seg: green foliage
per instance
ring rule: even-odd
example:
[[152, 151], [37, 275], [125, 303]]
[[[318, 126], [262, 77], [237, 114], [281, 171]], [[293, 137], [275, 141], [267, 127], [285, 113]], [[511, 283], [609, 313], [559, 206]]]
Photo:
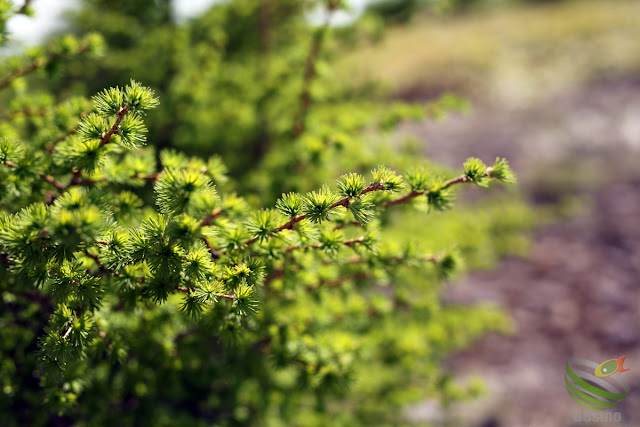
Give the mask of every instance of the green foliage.
[[354, 198], [360, 195], [360, 193], [364, 190], [365, 186], [365, 181], [364, 177], [358, 174], [352, 173], [348, 175], [343, 175], [338, 182], [338, 186], [339, 194], [343, 197]]
[[[506, 317], [494, 309], [442, 305], [441, 285], [469, 267], [486, 267], [503, 255], [523, 248], [522, 204], [503, 200], [485, 205], [452, 205], [456, 188], [467, 183], [513, 182], [514, 176], [504, 158], [487, 168], [479, 159], [469, 159], [458, 174], [420, 158], [412, 150], [389, 144], [389, 134], [404, 120], [421, 120], [454, 108], [450, 96], [426, 105], [388, 101], [379, 90], [333, 79], [327, 60], [340, 53], [329, 36], [329, 26], [309, 27], [304, 18], [308, 7], [339, 8], [339, 2], [239, 0], [219, 3], [201, 17], [178, 26], [170, 21], [169, 1], [90, 1], [80, 13], [89, 28], [102, 28], [110, 50], [100, 61], [89, 61], [84, 54], [99, 55], [99, 37], [65, 37], [23, 58], [7, 58], [2, 65], [1, 96], [0, 191], [0, 407], [8, 425], [346, 425], [397, 424], [405, 405], [430, 396], [446, 401], [462, 392], [449, 385], [440, 360], [490, 330], [507, 331]], [[55, 62], [60, 66], [46, 80], [36, 72]], [[86, 99], [85, 86], [98, 93]], [[199, 157], [177, 150], [201, 151]]]
[[295, 193], [288, 193], [283, 195], [276, 203], [276, 207], [281, 214], [285, 216], [292, 218], [298, 216], [302, 212], [303, 204], [303, 199], [299, 194]]
[[402, 177], [396, 175], [396, 173], [383, 166], [380, 166], [372, 172], [373, 178], [373, 182], [382, 185], [383, 190], [388, 190], [394, 192], [400, 190], [402, 187]]
[[430, 176], [426, 170], [422, 169], [416, 169], [408, 172], [406, 176], [407, 181], [409, 186], [413, 192], [422, 193], [428, 190], [430, 182]]
[[492, 178], [507, 183], [516, 183], [516, 178], [506, 159], [496, 158], [494, 166], [488, 171], [488, 175]]
[[0, 46], [6, 43], [7, 37], [7, 22], [13, 13], [12, 7], [14, 3], [10, 0], [0, 0]]
[[247, 225], [247, 230], [250, 234], [252, 238], [256, 238], [261, 242], [268, 238], [276, 231], [277, 225], [276, 218], [273, 211], [269, 210], [262, 210], [255, 213]]
[[21, 156], [22, 152], [21, 146], [17, 142], [2, 138], [0, 141], [0, 162], [6, 164], [9, 162], [14, 162], [18, 160]]
[[454, 199], [454, 195], [448, 188], [446, 184], [441, 182], [436, 181], [430, 185], [426, 193], [427, 202], [429, 207], [439, 211], [444, 211], [450, 209], [452, 205]]
[[187, 212], [194, 213], [204, 203], [212, 204], [215, 202], [216, 192], [210, 180], [203, 174], [199, 172], [191, 170], [186, 170], [166, 169], [158, 178], [155, 185], [155, 191], [157, 195], [157, 199], [160, 212], [168, 214], [175, 214]]
[[338, 200], [338, 196], [330, 190], [329, 186], [323, 186], [321, 190], [308, 193], [303, 199], [303, 211], [309, 220], [315, 223], [319, 223], [326, 220], [329, 220], [333, 204]]
[[485, 164], [479, 159], [475, 158], [469, 158], [464, 164], [464, 175], [467, 180], [478, 185], [487, 187], [488, 183], [488, 179], [489, 177], [486, 170], [487, 168]]

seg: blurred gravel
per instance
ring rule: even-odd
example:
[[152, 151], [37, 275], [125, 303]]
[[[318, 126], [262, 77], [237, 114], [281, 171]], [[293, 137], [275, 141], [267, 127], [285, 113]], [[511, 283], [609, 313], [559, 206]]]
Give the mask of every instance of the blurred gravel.
[[479, 341], [474, 347], [451, 358], [448, 365], [462, 380], [471, 374], [485, 378], [490, 391], [489, 396], [473, 402], [454, 405], [447, 414], [440, 413], [427, 403], [411, 409], [407, 414], [415, 421], [432, 422], [436, 425], [467, 426], [556, 426], [583, 425], [572, 421], [575, 410], [594, 413], [577, 404], [567, 393], [563, 381], [564, 365], [570, 357], [580, 357], [599, 362], [626, 355], [626, 380], [631, 384], [632, 392], [615, 410], [622, 413], [622, 425], [640, 426], [640, 79], [620, 79], [601, 82], [515, 111], [491, 104], [477, 107], [473, 113], [441, 122], [406, 125], [406, 132], [428, 142], [425, 152], [429, 157], [452, 166], [458, 166], [467, 156], [477, 156], [489, 162], [497, 156], [507, 157], [515, 167], [523, 188], [535, 203], [556, 202], [559, 198], [579, 194], [591, 202], [572, 216], [550, 225], [541, 226], [536, 232], [532, 252], [527, 259], [507, 258], [494, 271], [474, 273], [451, 287], [445, 298], [449, 304], [468, 304], [489, 299], [502, 305], [514, 319], [516, 330], [512, 336], [490, 335]]

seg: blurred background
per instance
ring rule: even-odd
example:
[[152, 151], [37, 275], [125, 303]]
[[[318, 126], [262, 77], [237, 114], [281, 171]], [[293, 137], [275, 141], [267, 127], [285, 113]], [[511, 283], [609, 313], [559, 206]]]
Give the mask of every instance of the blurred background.
[[536, 3], [478, 7], [444, 19], [418, 13], [409, 25], [390, 31], [380, 45], [357, 52], [345, 60], [349, 69], [357, 68], [363, 77], [382, 78], [392, 83], [399, 98], [425, 100], [446, 90], [465, 96], [472, 103], [472, 112], [437, 123], [429, 122], [406, 125], [402, 131], [420, 140], [424, 154], [451, 167], [470, 155], [507, 156], [513, 164], [523, 189], [534, 206], [553, 206], [552, 220], [536, 229], [531, 253], [525, 258], [506, 258], [494, 271], [474, 273], [449, 289], [447, 298], [453, 302], [498, 301], [515, 320], [516, 331], [512, 336], [492, 335], [448, 360], [453, 372], [480, 375], [488, 382], [488, 397], [443, 412], [432, 404], [413, 407], [409, 413], [416, 420], [439, 420], [448, 425], [529, 426], [587, 425], [570, 420], [574, 411], [585, 410], [568, 396], [562, 379], [564, 364], [573, 356], [600, 362], [626, 354], [630, 369], [626, 378], [633, 389], [626, 401], [614, 409], [622, 413], [624, 426], [640, 424], [640, 373], [632, 368], [640, 358], [640, 89], [640, 1], [549, 1]]
[[[640, 3], [636, 0], [533, 1], [465, 0], [427, 1], [411, 0], [349, 1], [351, 9], [330, 18], [343, 49], [333, 57], [335, 80], [380, 85], [390, 97], [424, 104], [449, 92], [468, 99], [471, 109], [443, 120], [403, 123], [393, 136], [393, 141], [412, 141], [420, 154], [455, 169], [468, 157], [507, 157], [518, 175], [520, 189], [538, 220], [527, 256], [507, 256], [490, 270], [474, 272], [449, 286], [444, 298], [449, 304], [497, 303], [515, 320], [510, 335], [489, 334], [465, 351], [452, 355], [446, 365], [463, 381], [476, 375], [486, 380], [488, 392], [482, 398], [441, 407], [430, 400], [407, 408], [408, 419], [419, 424], [483, 426], [548, 426], [573, 425], [573, 412], [584, 409], [566, 393], [563, 378], [564, 365], [571, 356], [599, 362], [626, 355], [626, 378], [631, 385], [631, 395], [615, 409], [623, 414], [623, 425], [640, 425], [640, 280]], [[81, 33], [96, 27], [110, 17], [95, 12], [108, 3], [117, 3], [122, 15], [105, 29], [112, 57], [138, 55], [139, 61], [119, 69], [118, 60], [89, 71], [84, 66], [57, 83], [70, 91], [80, 83], [92, 91], [134, 77], [159, 90], [161, 94], [180, 100], [179, 88], [191, 82], [166, 79], [175, 65], [162, 54], [179, 43], [180, 33], [170, 37], [159, 29], [188, 21], [205, 29], [212, 24], [205, 16], [214, 1], [147, 1], [137, 2], [65, 1], [47, 2], [33, 1], [36, 19], [17, 17], [10, 22], [15, 48], [40, 42], [62, 30]], [[205, 150], [199, 140], [175, 122], [149, 137], [161, 146], [168, 131], [178, 148], [197, 153]], [[308, 21], [323, 25], [324, 13], [309, 12]], [[232, 172], [243, 168], [243, 158], [230, 164]], [[235, 124], [247, 115], [231, 118]], [[174, 113], [164, 110], [164, 119]], [[197, 134], [209, 136], [204, 128]]]
[[409, 25], [391, 31], [380, 45], [357, 52], [344, 61], [366, 78], [382, 78], [392, 83], [399, 98], [425, 100], [445, 90], [465, 96], [472, 103], [472, 112], [437, 123], [429, 122], [406, 125], [403, 131], [419, 140], [427, 157], [454, 166], [469, 155], [507, 156], [513, 164], [523, 189], [534, 206], [553, 206], [552, 220], [536, 228], [531, 253], [525, 258], [507, 258], [493, 271], [472, 274], [449, 289], [447, 297], [452, 302], [498, 301], [514, 318], [517, 330], [512, 336], [492, 335], [449, 360], [449, 365], [457, 374], [480, 375], [488, 382], [488, 397], [443, 412], [434, 405], [414, 406], [409, 413], [416, 420], [439, 420], [448, 425], [522, 426], [595, 425], [571, 421], [574, 411], [586, 410], [569, 397], [562, 379], [565, 362], [575, 356], [600, 362], [626, 354], [630, 369], [626, 378], [633, 389], [626, 401], [613, 410], [623, 413], [623, 426], [640, 424], [640, 373], [632, 368], [640, 358], [640, 1], [558, 1], [478, 6], [445, 19], [418, 13]]

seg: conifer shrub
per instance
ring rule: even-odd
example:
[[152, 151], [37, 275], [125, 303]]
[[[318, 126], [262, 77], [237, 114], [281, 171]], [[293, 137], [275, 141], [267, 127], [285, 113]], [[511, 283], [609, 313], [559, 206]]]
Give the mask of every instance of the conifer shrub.
[[[176, 117], [152, 117], [166, 101], [166, 111], [197, 111], [191, 116], [198, 139], [217, 138], [198, 125], [210, 114], [217, 126], [224, 127], [223, 117], [254, 102], [253, 98], [188, 105], [165, 85], [166, 100], [137, 79], [107, 86], [87, 98], [64, 83], [84, 61], [88, 67], [112, 61], [100, 35], [69, 36], [0, 63], [0, 136], [0, 408], [3, 425], [363, 425], [401, 422], [405, 405], [429, 397], [446, 402], [478, 393], [478, 383], [458, 385], [441, 364], [447, 355], [489, 331], [507, 331], [508, 319], [494, 307], [446, 305], [441, 302], [442, 284], [465, 267], [488, 267], [504, 253], [520, 252], [526, 245], [521, 232], [531, 218], [525, 205], [499, 197], [490, 203], [452, 209], [454, 194], [462, 186], [487, 187], [516, 180], [505, 158], [488, 164], [470, 157], [456, 173], [418, 157], [410, 145], [394, 150], [387, 135], [403, 120], [434, 117], [460, 107], [460, 101], [448, 95], [427, 105], [400, 103], [355, 92], [354, 86], [328, 83], [320, 75], [322, 45], [329, 27], [303, 28], [307, 50], [296, 81], [288, 81], [289, 71], [254, 82], [257, 91], [273, 93], [274, 101], [258, 108], [269, 125], [261, 153], [246, 150], [256, 143], [243, 126], [229, 122], [236, 144], [195, 157], [147, 139], [147, 122], [171, 132]], [[235, 62], [265, 60], [250, 48], [240, 61], [231, 49], [215, 61], [237, 73], [238, 85], [192, 73], [191, 87], [175, 82], [189, 97], [218, 84], [225, 97], [249, 83], [254, 70], [234, 67]], [[244, 0], [218, 6], [209, 14], [223, 20], [259, 16], [261, 2]], [[0, 23], [28, 9], [0, 0]], [[233, 174], [219, 154], [237, 156]], [[199, 20], [174, 31], [202, 31]], [[321, 3], [331, 12], [341, 6], [333, 0]], [[277, 3], [288, 13], [294, 2]], [[291, 26], [291, 17], [271, 24]], [[113, 11], [132, 5], [115, 2]]]

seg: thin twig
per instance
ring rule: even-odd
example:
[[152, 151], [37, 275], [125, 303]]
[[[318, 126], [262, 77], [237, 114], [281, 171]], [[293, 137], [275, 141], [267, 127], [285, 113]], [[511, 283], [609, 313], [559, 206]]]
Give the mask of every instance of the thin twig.
[[348, 226], [352, 226], [359, 227], [363, 225], [360, 222], [356, 221], [349, 221], [351, 222], [347, 222], [340, 224], [336, 225], [333, 230], [339, 230], [344, 228]]
[[[284, 230], [293, 229], [296, 224], [307, 218], [307, 214], [303, 214], [292, 218], [288, 221], [280, 226], [275, 230], [271, 234], [272, 236]], [[359, 193], [363, 195], [373, 191], [379, 191], [384, 190], [384, 185], [380, 183], [373, 183]], [[329, 211], [341, 206], [347, 207], [350, 201], [350, 197], [345, 197], [332, 204], [329, 208]], [[253, 237], [244, 242], [247, 246], [255, 243], [260, 237]]]
[[[25, 67], [19, 67], [15, 69], [6, 77], [0, 81], [0, 90], [1, 90], [7, 87], [16, 79], [31, 73], [46, 65], [48, 63], [62, 58], [64, 56], [61, 54], [51, 54], [49, 57], [44, 59], [40, 58], [35, 59]], [[78, 49], [78, 53], [84, 53], [88, 48], [88, 46], [82, 46]]]
[[342, 276], [335, 279], [326, 280], [322, 280], [314, 285], [307, 286], [306, 289], [310, 291], [317, 289], [321, 287], [336, 287], [350, 280], [371, 278], [373, 276], [369, 273], [365, 272], [359, 272], [351, 275]]
[[266, 277], [263, 283], [263, 285], [267, 285], [272, 281], [284, 276], [284, 269], [280, 268], [273, 271], [272, 274]]
[[339, 4], [338, 0], [331, 0], [328, 5], [326, 18], [324, 24], [314, 32], [308, 56], [306, 60], [305, 68], [302, 86], [302, 90], [299, 101], [298, 112], [293, 127], [292, 134], [294, 138], [298, 137], [305, 131], [308, 112], [312, 102], [311, 95], [311, 87], [316, 75], [316, 63], [322, 46], [324, 35], [329, 27], [332, 14]]
[[14, 118], [17, 116], [46, 116], [50, 114], [52, 110], [44, 108], [38, 109], [28, 107], [23, 109], [17, 110], [9, 111], [1, 115], [0, 116], [0, 120], [6, 120]]
[[[63, 134], [48, 144], [47, 145], [47, 151], [50, 155], [54, 150], [57, 144], [77, 132], [77, 126], [74, 127], [69, 129]], [[80, 120], [81, 120], [88, 115], [84, 112], [80, 114]]]
[[27, 66], [22, 68], [18, 68], [14, 69], [12, 73], [4, 79], [0, 81], [0, 90], [5, 88], [10, 85], [12, 81], [22, 76], [30, 73], [36, 70], [44, 65], [46, 61], [44, 61], [41, 59], [35, 59]]
[[[95, 262], [98, 267], [100, 274], [108, 274], [113, 273], [115, 272], [114, 271], [104, 266], [97, 255], [92, 253], [86, 248], [84, 248], [83, 251], [86, 256], [90, 258]], [[116, 271], [115, 273], [118, 274]]]
[[[325, 245], [322, 243], [315, 243], [317, 244], [307, 246], [303, 245], [297, 245], [288, 247], [284, 249], [284, 253], [289, 253], [296, 250], [303, 249], [313, 248], [314, 249], [320, 249]], [[358, 243], [362, 243], [365, 239], [365, 236], [359, 236], [361, 237], [346, 240], [340, 243], [343, 245], [350, 247]]]
[[[194, 289], [190, 287], [183, 287], [180, 286], [171, 288], [172, 289], [183, 293], [190, 294], [192, 293]], [[214, 293], [215, 296], [221, 298], [231, 300], [235, 300], [235, 296], [226, 294], [218, 293]]]
[[105, 133], [101, 136], [101, 142], [99, 146], [100, 148], [109, 143], [110, 143], [110, 139], [113, 135], [118, 133], [120, 123], [126, 115], [128, 111], [128, 105], [120, 108], [115, 122], [109, 131]]
[[217, 217], [222, 214], [222, 209], [218, 208], [218, 209], [213, 210], [209, 215], [200, 222], [200, 226], [205, 226], [210, 225], [211, 222]]
[[[416, 197], [427, 194], [428, 190], [427, 191], [421, 192], [412, 191], [409, 193], [387, 202], [383, 206], [386, 208], [396, 205], [405, 203]], [[470, 183], [469, 179], [464, 175], [460, 176], [445, 182], [440, 189], [446, 189], [457, 184]], [[493, 168], [488, 168], [485, 170], [485, 174], [490, 177], [490, 173]]]
[[46, 174], [41, 174], [40, 177], [45, 181], [55, 186], [57, 190], [61, 191], [60, 192], [64, 191], [67, 187], [61, 183], [51, 176]]

